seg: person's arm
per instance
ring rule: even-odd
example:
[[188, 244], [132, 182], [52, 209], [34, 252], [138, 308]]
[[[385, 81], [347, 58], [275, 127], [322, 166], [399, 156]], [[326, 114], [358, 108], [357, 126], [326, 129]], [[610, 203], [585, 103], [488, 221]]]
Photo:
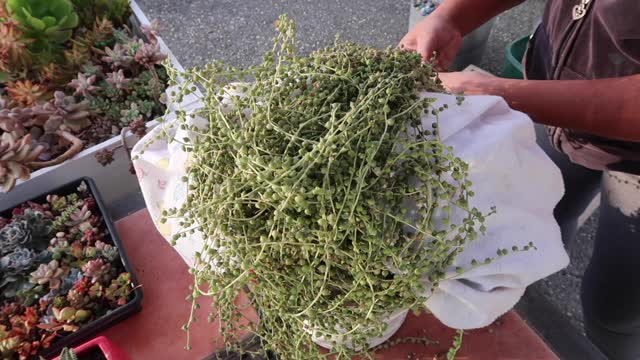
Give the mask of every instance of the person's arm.
[[447, 0], [431, 14], [421, 21], [404, 36], [399, 45], [400, 47], [420, 53], [425, 61], [429, 61], [435, 53], [437, 68], [446, 69], [452, 63], [460, 48], [462, 37], [494, 16], [520, 3], [525, 0]]
[[526, 0], [445, 0], [430, 16], [441, 16], [453, 24], [460, 32], [463, 36], [480, 26], [495, 16], [525, 1]]
[[463, 92], [467, 94], [485, 94], [501, 96], [508, 102], [511, 108], [527, 113], [535, 122], [569, 129], [613, 139], [640, 142], [640, 74], [625, 77], [593, 80], [519, 80], [496, 78], [471, 72], [459, 72], [457, 73], [441, 73], [440, 77], [446, 88], [453, 92]]

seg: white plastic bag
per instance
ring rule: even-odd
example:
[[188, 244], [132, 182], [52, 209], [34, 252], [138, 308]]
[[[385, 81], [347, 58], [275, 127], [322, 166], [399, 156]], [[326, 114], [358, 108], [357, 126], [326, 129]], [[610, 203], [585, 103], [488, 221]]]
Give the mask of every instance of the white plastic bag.
[[[469, 205], [487, 213], [493, 205], [498, 213], [487, 218], [487, 234], [468, 244], [456, 260], [445, 280], [441, 282], [426, 304], [430, 311], [447, 326], [464, 329], [487, 326], [498, 317], [513, 307], [524, 293], [526, 286], [567, 266], [569, 260], [561, 241], [560, 230], [553, 216], [553, 210], [564, 190], [560, 171], [537, 145], [532, 121], [524, 114], [511, 110], [501, 98], [489, 96], [468, 96], [461, 106], [457, 106], [455, 96], [425, 92], [422, 96], [437, 98], [436, 107], [445, 103], [450, 106], [439, 117], [440, 134], [444, 143], [454, 147], [454, 154], [469, 163], [469, 175], [475, 194]], [[175, 142], [169, 143], [166, 135], [155, 141], [141, 152], [145, 144], [169, 128], [162, 125], [154, 129], [136, 145], [132, 153], [139, 157], [134, 163], [149, 212], [160, 233], [168, 240], [180, 229], [175, 218], [162, 225], [159, 220], [163, 209], [180, 206], [185, 199], [187, 186], [180, 180], [185, 174], [186, 155]], [[494, 260], [491, 264], [476, 267], [458, 276], [455, 270], [456, 266], [468, 267], [473, 259], [481, 261], [488, 257], [496, 258], [496, 249], [511, 249], [514, 245], [522, 248], [532, 241], [537, 250], [512, 253]], [[188, 265], [194, 264], [194, 253], [202, 247], [202, 240], [196, 236], [179, 240], [175, 247]], [[180, 138], [189, 135], [179, 130], [173, 134], [171, 129], [169, 136]], [[432, 118], [425, 118], [426, 125], [430, 126]]]

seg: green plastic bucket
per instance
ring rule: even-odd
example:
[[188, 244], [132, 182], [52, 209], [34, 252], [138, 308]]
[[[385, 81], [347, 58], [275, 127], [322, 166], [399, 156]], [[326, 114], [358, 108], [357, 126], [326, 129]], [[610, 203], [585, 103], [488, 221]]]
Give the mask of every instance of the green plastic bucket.
[[528, 35], [510, 43], [506, 48], [505, 53], [505, 60], [502, 73], [502, 78], [523, 79], [523, 73], [522, 60], [526, 51], [530, 36]]

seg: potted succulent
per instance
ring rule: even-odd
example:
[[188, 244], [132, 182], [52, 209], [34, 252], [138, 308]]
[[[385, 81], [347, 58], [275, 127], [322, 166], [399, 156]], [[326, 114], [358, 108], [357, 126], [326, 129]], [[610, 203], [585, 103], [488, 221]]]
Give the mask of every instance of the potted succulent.
[[82, 179], [0, 212], [0, 352], [4, 359], [27, 359], [38, 354], [50, 354], [59, 352], [62, 347], [78, 342], [140, 308], [141, 292], [136, 286], [136, 282], [110, 221], [104, 215], [102, 202], [91, 180]]
[[[222, 336], [229, 350], [238, 350], [238, 339], [233, 335], [246, 329], [262, 340], [265, 351], [273, 351], [284, 359], [320, 359], [326, 356], [314, 343], [323, 345], [338, 358], [367, 354], [368, 349], [386, 341], [401, 325], [408, 311], [419, 311], [462, 250], [485, 230], [484, 222], [488, 214], [468, 205], [474, 195], [467, 174], [469, 166], [441, 142], [437, 120], [425, 128], [421, 121], [423, 113], [438, 115], [448, 106], [433, 107], [433, 99], [419, 97], [420, 91], [444, 92], [433, 69], [416, 54], [396, 49], [380, 50], [343, 42], [303, 57], [294, 52], [294, 24], [284, 16], [277, 23], [279, 33], [272, 51], [267, 53], [262, 64], [247, 70], [216, 63], [183, 73], [185, 95], [197, 85], [204, 89], [203, 106], [189, 114], [182, 112], [159, 132], [150, 133], [134, 150], [134, 165], [143, 167], [146, 153], [161, 135], [168, 136], [177, 171], [183, 171], [168, 199], [175, 199], [175, 208], [166, 203], [158, 221], [160, 232], [171, 237], [173, 245], [190, 242], [198, 244], [192, 271], [195, 279], [192, 296], [194, 311], [183, 328], [188, 331], [195, 318], [198, 297], [212, 297], [214, 310], [209, 319], [220, 319]], [[260, 323], [242, 324], [234, 299], [245, 289], [260, 315]], [[149, 190], [145, 195], [150, 206], [162, 200]], [[471, 269], [493, 261], [488, 259], [466, 263]], [[497, 256], [530, 248], [521, 249], [498, 249]]]
[[[180, 68], [158, 35], [158, 23], [148, 21], [137, 5], [126, 0], [107, 1], [103, 0], [54, 0], [50, 1], [28, 0], [0, 0], [0, 152], [0, 191], [6, 192], [29, 178], [43, 177], [13, 194], [2, 196], [11, 202], [26, 196], [46, 183], [56, 185], [70, 181], [75, 174], [90, 175], [103, 170], [98, 168], [118, 160], [105, 173], [111, 172], [121, 177], [120, 172], [130, 170], [125, 151], [114, 154], [115, 148], [133, 144], [165, 111], [165, 100], [169, 77], [161, 64], [168, 57]], [[50, 173], [57, 165], [84, 157], [96, 157], [89, 165], [85, 161], [80, 168], [73, 168]], [[102, 182], [102, 176], [95, 176]]]

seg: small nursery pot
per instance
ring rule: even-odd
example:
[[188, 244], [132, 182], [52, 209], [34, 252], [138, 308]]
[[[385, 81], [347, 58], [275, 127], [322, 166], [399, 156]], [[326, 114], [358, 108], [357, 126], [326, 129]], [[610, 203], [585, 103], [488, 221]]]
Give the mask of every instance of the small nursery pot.
[[[395, 312], [388, 316], [384, 321], [387, 325], [385, 332], [379, 337], [369, 340], [368, 345], [369, 349], [373, 348], [385, 342], [391, 338], [400, 328], [404, 322], [408, 313], [408, 310], [404, 309]], [[328, 349], [332, 348], [331, 342], [325, 338], [321, 336], [320, 337], [312, 336], [312, 340], [317, 344], [322, 347]], [[348, 340], [343, 342], [346, 346], [351, 347]]]

